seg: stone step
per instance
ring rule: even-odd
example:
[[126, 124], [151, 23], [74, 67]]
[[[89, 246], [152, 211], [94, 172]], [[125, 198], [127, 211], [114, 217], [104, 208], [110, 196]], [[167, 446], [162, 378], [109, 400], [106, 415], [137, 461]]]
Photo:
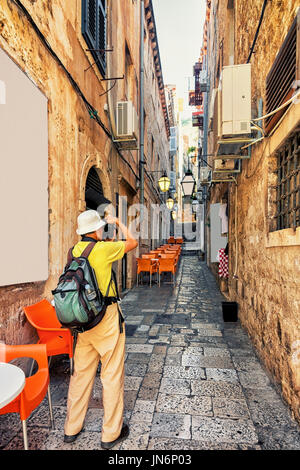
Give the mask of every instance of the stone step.
[[200, 250], [201, 248], [201, 243], [199, 242], [184, 242], [182, 246], [182, 250], [185, 251], [191, 251]]

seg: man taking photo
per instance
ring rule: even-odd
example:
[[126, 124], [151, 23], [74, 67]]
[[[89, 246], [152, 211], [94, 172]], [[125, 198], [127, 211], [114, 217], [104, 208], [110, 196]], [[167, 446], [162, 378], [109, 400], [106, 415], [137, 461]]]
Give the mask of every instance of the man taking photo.
[[[102, 430], [101, 445], [102, 449], [109, 449], [126, 438], [129, 434], [129, 426], [123, 423], [124, 399], [124, 368], [125, 346], [125, 328], [121, 325], [124, 321], [120, 308], [117, 302], [117, 288], [112, 277], [112, 263], [122, 258], [124, 254], [136, 248], [138, 243], [125, 225], [116, 218], [109, 215], [103, 221], [97, 211], [88, 210], [79, 215], [77, 233], [82, 236], [82, 240], [75, 245], [72, 252], [74, 257], [79, 257], [83, 252], [90, 242], [97, 242], [88, 257], [89, 262], [95, 273], [99, 289], [103, 295], [107, 297], [107, 307], [103, 319], [93, 328], [78, 334], [74, 357], [74, 372], [70, 380], [67, 405], [67, 415], [65, 423], [65, 431], [64, 442], [73, 443], [82, 430], [90, 398], [99, 361], [101, 361], [101, 379], [103, 390], [103, 403], [104, 413]], [[126, 241], [103, 241], [103, 230], [106, 224], [115, 224], [123, 233]]]

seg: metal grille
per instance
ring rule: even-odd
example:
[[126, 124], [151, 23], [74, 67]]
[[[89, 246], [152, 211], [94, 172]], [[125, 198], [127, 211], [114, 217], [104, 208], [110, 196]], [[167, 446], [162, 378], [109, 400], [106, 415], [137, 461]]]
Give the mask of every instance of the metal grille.
[[201, 106], [203, 103], [203, 95], [201, 92], [197, 91], [190, 91], [189, 94], [189, 106]]
[[88, 24], [89, 30], [94, 40], [96, 40], [96, 0], [89, 0], [88, 3]]
[[99, 52], [99, 56], [103, 69], [105, 69], [105, 61], [106, 55], [104, 51], [106, 46], [106, 31], [105, 4], [105, 0], [103, 0], [99, 3], [98, 10], [98, 48], [102, 50], [104, 52]]
[[284, 145], [278, 152], [277, 157], [277, 174], [278, 180], [276, 188], [277, 193], [276, 202], [277, 214], [276, 212], [275, 218], [277, 221], [277, 230], [291, 228], [295, 229], [300, 226], [300, 130], [297, 131]]

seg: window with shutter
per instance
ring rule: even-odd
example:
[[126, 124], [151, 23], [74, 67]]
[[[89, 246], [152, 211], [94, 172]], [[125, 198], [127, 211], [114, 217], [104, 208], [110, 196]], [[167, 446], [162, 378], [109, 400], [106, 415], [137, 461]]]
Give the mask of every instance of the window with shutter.
[[[279, 107], [290, 98], [291, 98], [300, 79], [300, 71], [299, 67], [300, 63], [300, 9], [279, 51], [272, 67], [266, 79], [266, 113], [270, 113]], [[273, 115], [267, 118], [265, 123], [267, 133], [272, 129], [279, 120], [287, 108], [286, 108]]]
[[105, 76], [106, 66], [106, 54], [104, 51], [106, 47], [106, 0], [82, 0], [82, 34], [89, 48], [92, 49], [91, 53], [102, 75]]
[[86, 183], [85, 194], [86, 208], [89, 209], [97, 210], [98, 207], [103, 204], [108, 204], [111, 202], [104, 197], [102, 184], [99, 177], [98, 173], [95, 167], [92, 167], [89, 172], [87, 178]]

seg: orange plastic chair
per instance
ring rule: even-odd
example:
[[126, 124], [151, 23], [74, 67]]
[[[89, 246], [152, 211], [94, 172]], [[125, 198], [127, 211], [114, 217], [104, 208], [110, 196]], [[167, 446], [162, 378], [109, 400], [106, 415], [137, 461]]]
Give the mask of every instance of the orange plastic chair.
[[165, 253], [176, 253], [176, 255], [179, 251], [178, 249], [168, 248], [165, 250]]
[[70, 373], [72, 376], [73, 368], [73, 338], [69, 329], [63, 328], [57, 318], [54, 306], [44, 298], [43, 300], [30, 306], [24, 307], [24, 311], [27, 319], [32, 326], [36, 328], [39, 338], [38, 344], [46, 344], [47, 348], [47, 354], [50, 358], [53, 356], [63, 354], [68, 354], [70, 359]]
[[50, 390], [48, 360], [46, 346], [45, 344], [33, 345], [19, 345], [15, 346], [9, 345], [2, 345], [1, 349], [4, 348], [4, 361], [9, 362], [16, 358], [31, 357], [29, 358], [35, 359], [38, 365], [38, 371], [32, 376], [25, 379], [25, 386], [21, 393], [11, 402], [2, 408], [0, 410], [0, 415], [11, 413], [19, 413], [22, 422], [24, 445], [25, 450], [28, 450], [27, 426], [26, 421], [34, 409], [37, 408], [44, 398], [48, 391], [48, 398], [51, 423], [52, 428], [54, 428], [54, 423]]
[[162, 253], [161, 249], [160, 251], [156, 250], [154, 250], [150, 251], [150, 253], [151, 255], [160, 256], [161, 252]]
[[183, 238], [179, 237], [181, 238], [176, 238], [176, 239], [175, 243], [178, 244], [183, 244]]
[[158, 271], [158, 263], [152, 259], [149, 259], [137, 258], [137, 285], [139, 285], [139, 274], [142, 272], [149, 272], [150, 276], [150, 288], [152, 285], [152, 275]]
[[162, 257], [159, 259], [170, 259], [174, 261], [175, 265], [175, 270], [177, 270], [178, 257], [176, 253], [174, 252], [173, 254], [169, 253], [166, 253], [160, 256]]
[[172, 235], [168, 240], [168, 243], [171, 244], [175, 244], [175, 239]]
[[167, 257], [165, 258], [162, 257], [159, 262], [158, 268], [159, 284], [159, 288], [160, 286], [160, 277], [162, 272], [171, 272], [173, 276], [173, 284], [174, 286], [175, 282], [176, 265], [174, 257], [173, 259]]

